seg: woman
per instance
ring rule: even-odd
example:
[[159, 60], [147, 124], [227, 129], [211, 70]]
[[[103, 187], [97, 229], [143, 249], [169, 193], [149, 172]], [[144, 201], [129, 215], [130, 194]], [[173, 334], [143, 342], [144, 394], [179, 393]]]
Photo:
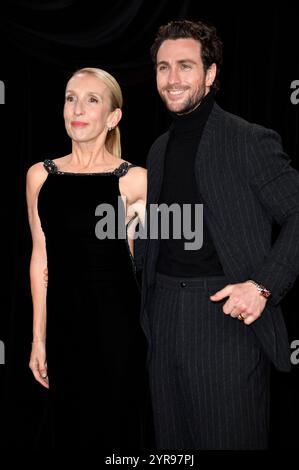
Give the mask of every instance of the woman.
[[[121, 159], [120, 136], [118, 126], [121, 117], [122, 95], [119, 85], [111, 75], [101, 69], [85, 68], [75, 72], [67, 84], [64, 112], [66, 130], [72, 141], [72, 152], [67, 156], [38, 163], [29, 168], [27, 179], [27, 195], [29, 219], [33, 242], [30, 274], [33, 305], [33, 336], [30, 366], [36, 380], [50, 391], [54, 429], [54, 446], [76, 445], [84, 447], [93, 443], [112, 450], [138, 448], [142, 445], [142, 417], [146, 388], [144, 360], [145, 356], [145, 341], [139, 323], [139, 292], [136, 280], [133, 253], [133, 239], [128, 237], [128, 227], [142, 218], [146, 199], [146, 170]], [[99, 233], [99, 208], [108, 206], [114, 210], [116, 227], [123, 222], [125, 236], [117, 236], [108, 238]], [[44, 270], [47, 266], [49, 276], [48, 287], [44, 282]]]

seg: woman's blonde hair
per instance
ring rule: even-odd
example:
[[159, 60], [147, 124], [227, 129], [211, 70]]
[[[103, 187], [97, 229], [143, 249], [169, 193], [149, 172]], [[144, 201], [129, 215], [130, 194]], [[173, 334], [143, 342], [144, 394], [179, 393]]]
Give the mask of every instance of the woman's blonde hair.
[[[114, 77], [110, 74], [104, 70], [97, 68], [88, 67], [77, 70], [73, 75], [74, 76], [84, 73], [90, 74], [94, 76], [104, 83], [108, 88], [110, 92], [111, 106], [111, 111], [113, 111], [117, 108], [122, 108], [123, 102], [122, 92], [120, 87], [118, 83]], [[108, 131], [105, 143], [107, 150], [115, 156], [121, 158], [121, 148], [120, 131], [118, 125], [110, 131]]]

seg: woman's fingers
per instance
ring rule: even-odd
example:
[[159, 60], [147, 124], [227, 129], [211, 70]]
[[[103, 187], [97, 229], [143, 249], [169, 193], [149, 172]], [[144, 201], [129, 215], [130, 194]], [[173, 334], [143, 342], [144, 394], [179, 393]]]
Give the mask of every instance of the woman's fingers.
[[38, 367], [31, 368], [31, 369], [35, 378], [40, 384], [46, 388], [49, 388], [49, 385], [47, 373], [45, 371], [41, 372]]
[[48, 363], [44, 362], [44, 365], [40, 365], [40, 361], [37, 359], [31, 359], [29, 365], [30, 368], [35, 378], [40, 384], [46, 388], [49, 388], [49, 384], [47, 370], [47, 364]]

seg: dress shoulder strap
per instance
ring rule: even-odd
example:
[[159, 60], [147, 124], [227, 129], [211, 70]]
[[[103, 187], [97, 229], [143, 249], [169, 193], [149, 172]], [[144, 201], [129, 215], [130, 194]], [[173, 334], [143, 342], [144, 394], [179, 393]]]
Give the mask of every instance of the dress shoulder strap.
[[57, 173], [58, 170], [56, 164], [52, 161], [54, 160], [49, 159], [45, 159], [43, 163], [43, 165], [47, 172], [53, 174]]
[[113, 174], [119, 177], [121, 177], [127, 174], [128, 170], [133, 167], [135, 167], [138, 165], [127, 163], [129, 162], [123, 162], [120, 166], [113, 171]]

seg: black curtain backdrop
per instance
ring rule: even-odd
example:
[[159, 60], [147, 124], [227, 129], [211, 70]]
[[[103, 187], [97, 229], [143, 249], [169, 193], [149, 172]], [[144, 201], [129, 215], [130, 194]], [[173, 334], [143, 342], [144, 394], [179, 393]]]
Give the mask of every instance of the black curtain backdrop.
[[[221, 74], [221, 89], [217, 96], [218, 103], [227, 110], [259, 124], [275, 129], [282, 137], [284, 148], [291, 157], [293, 166], [299, 169], [299, 105], [291, 102], [291, 83], [299, 78], [298, 38], [299, 8], [290, 3], [284, 2], [261, 10], [261, 5], [248, 2], [214, 4], [192, 0], [177, 2], [167, 0], [151, 1], [143, 0], [98, 2], [66, 0], [42, 1], [4, 1], [1, 7], [1, 43], [0, 80], [5, 84], [5, 104], [0, 106], [1, 138], [1, 247], [2, 255], [0, 339], [5, 344], [6, 364], [0, 366], [1, 391], [0, 420], [4, 440], [16, 448], [23, 446], [31, 447], [43, 417], [47, 391], [35, 382], [28, 366], [31, 342], [32, 314], [29, 281], [29, 265], [31, 241], [27, 220], [25, 196], [25, 178], [27, 169], [35, 162], [64, 155], [70, 151], [70, 142], [65, 132], [62, 114], [65, 85], [72, 72], [81, 67], [90, 66], [104, 68], [115, 76], [121, 84], [124, 96], [123, 118], [121, 122], [123, 157], [144, 167], [146, 156], [152, 141], [168, 127], [169, 118], [156, 92], [154, 72], [150, 58], [149, 49], [159, 25], [174, 19], [199, 19], [214, 23], [224, 43], [224, 63]], [[298, 381], [299, 365], [294, 364], [290, 374], [272, 372], [271, 448], [277, 450], [295, 449], [297, 445], [297, 423], [299, 419]], [[291, 292], [287, 295], [282, 304], [291, 342], [299, 338], [298, 280]]]

